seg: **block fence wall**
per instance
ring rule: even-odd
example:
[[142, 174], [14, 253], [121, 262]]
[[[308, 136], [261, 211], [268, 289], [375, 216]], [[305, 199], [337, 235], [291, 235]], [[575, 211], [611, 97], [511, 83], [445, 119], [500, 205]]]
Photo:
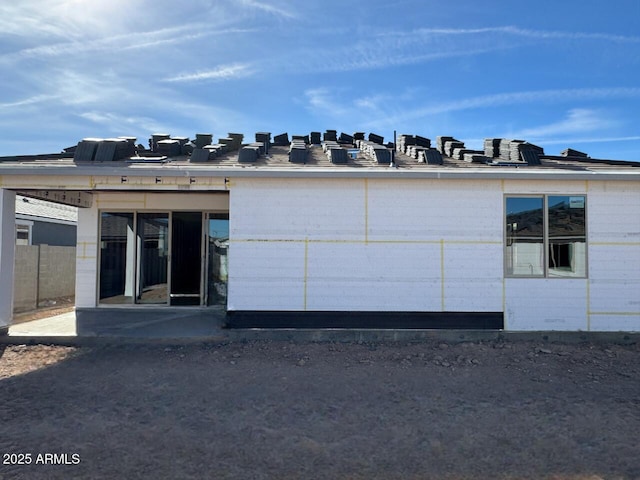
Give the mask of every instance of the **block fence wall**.
[[76, 247], [68, 247], [41, 245], [37, 246], [17, 245], [15, 255], [14, 292], [14, 312], [22, 312], [35, 309], [43, 302], [59, 298], [73, 296], [75, 292], [75, 269]]

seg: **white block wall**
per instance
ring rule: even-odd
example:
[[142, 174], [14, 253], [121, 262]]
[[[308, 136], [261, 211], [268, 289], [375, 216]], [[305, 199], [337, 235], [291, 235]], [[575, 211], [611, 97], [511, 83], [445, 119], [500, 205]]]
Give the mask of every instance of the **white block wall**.
[[505, 330], [523, 331], [525, 330], [540, 331], [554, 330], [559, 331], [569, 331], [588, 330], [587, 285], [587, 279], [542, 279], [526, 279], [506, 278], [505, 283]]
[[502, 222], [500, 182], [416, 180], [312, 179], [235, 179], [231, 192], [229, 306], [230, 310], [261, 310], [434, 311], [502, 311]]
[[640, 331], [640, 182], [590, 182], [589, 187], [588, 221], [589, 241], [589, 313], [590, 329], [600, 331]]
[[[640, 330], [640, 187], [637, 182], [428, 180], [301, 179], [235, 179], [231, 190], [229, 310], [503, 311], [507, 330]], [[588, 279], [556, 278], [541, 279], [504, 278], [504, 194], [583, 194], [587, 196], [587, 249]]]
[[585, 194], [587, 199], [587, 261], [588, 279], [555, 278], [551, 279], [505, 279], [505, 329], [513, 330], [640, 331], [640, 184], [636, 182], [536, 182], [508, 181], [504, 183], [505, 194]]

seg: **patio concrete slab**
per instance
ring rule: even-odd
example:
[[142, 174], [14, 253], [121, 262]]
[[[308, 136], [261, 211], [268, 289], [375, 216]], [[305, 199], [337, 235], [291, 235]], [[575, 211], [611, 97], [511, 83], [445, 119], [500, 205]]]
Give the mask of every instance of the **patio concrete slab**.
[[182, 307], [178, 308], [152, 308], [130, 309], [112, 308], [80, 310], [11, 326], [6, 335], [0, 335], [0, 344], [34, 344], [89, 345], [147, 343], [176, 344], [215, 343], [257, 341], [278, 341], [298, 343], [315, 342], [358, 343], [399, 342], [416, 343], [434, 341], [453, 343], [487, 341], [538, 341], [548, 343], [610, 343], [627, 344], [640, 342], [640, 332], [511, 332], [498, 330], [398, 329], [284, 329], [255, 328], [241, 329], [225, 329], [225, 310], [208, 307]]
[[157, 308], [148, 308], [127, 309], [119, 308], [76, 309], [77, 335], [85, 337], [90, 336], [112, 337], [112, 336], [150, 339], [169, 338], [186, 338], [220, 336], [224, 325], [226, 312], [224, 308], [208, 307], [195, 307]]
[[77, 336], [75, 311], [70, 312], [46, 318], [18, 324], [10, 326], [8, 331], [8, 335], [14, 337], [58, 337]]

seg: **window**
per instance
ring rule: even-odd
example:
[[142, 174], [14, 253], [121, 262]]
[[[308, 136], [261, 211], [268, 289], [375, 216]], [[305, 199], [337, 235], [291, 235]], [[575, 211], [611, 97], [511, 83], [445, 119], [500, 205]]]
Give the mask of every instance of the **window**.
[[16, 220], [16, 245], [31, 245], [31, 235], [33, 222], [29, 222]]
[[26, 230], [18, 229], [16, 233], [16, 244], [21, 245], [29, 245], [30, 236], [29, 234], [29, 230]]
[[586, 197], [582, 195], [541, 195], [539, 196], [506, 196], [505, 207], [505, 275], [512, 277], [557, 277], [586, 278]]

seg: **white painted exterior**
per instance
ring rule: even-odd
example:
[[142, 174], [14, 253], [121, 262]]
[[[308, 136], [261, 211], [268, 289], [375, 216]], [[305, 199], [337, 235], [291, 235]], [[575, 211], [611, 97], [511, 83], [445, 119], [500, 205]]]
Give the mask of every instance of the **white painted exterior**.
[[15, 237], [15, 192], [4, 189], [0, 189], [0, 328], [7, 327], [11, 323], [13, 312], [13, 285], [15, 254], [15, 246], [16, 242]]

